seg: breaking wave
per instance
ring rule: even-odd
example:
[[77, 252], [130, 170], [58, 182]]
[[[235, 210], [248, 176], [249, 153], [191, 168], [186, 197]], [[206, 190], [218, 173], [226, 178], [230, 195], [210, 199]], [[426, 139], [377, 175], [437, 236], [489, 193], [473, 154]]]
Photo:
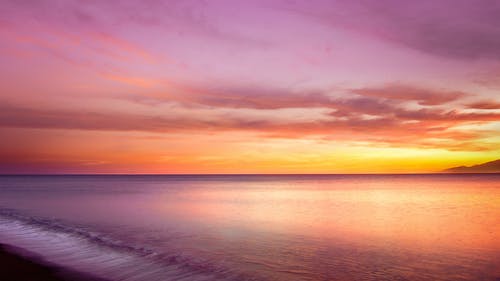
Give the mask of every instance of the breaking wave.
[[46, 261], [103, 278], [111, 280], [137, 281], [174, 280], [194, 280], [199, 281], [222, 280], [263, 280], [265, 279], [237, 272], [229, 268], [196, 258], [174, 253], [159, 253], [146, 247], [128, 244], [82, 226], [70, 225], [59, 220], [30, 216], [8, 209], [0, 209], [0, 237], [3, 242], [26, 249], [39, 255]]

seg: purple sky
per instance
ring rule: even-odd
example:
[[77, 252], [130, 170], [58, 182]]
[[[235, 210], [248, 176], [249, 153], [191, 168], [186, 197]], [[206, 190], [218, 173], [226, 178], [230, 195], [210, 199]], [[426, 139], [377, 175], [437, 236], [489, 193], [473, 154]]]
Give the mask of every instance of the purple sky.
[[0, 149], [0, 167], [7, 172], [54, 171], [89, 172], [295, 172], [305, 170], [314, 172], [405, 171], [430, 171], [456, 164], [480, 162], [500, 158], [500, 1], [188, 1], [42, 1], [4, 1], [0, 7], [0, 130], [4, 143]]

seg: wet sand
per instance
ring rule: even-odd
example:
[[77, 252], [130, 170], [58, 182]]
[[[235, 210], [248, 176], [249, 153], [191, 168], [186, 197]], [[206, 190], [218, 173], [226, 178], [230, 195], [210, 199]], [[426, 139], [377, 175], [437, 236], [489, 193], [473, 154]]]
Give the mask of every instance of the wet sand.
[[25, 250], [8, 245], [0, 244], [0, 280], [19, 281], [107, 281], [102, 279], [94, 277], [78, 272], [47, 263], [35, 255]]

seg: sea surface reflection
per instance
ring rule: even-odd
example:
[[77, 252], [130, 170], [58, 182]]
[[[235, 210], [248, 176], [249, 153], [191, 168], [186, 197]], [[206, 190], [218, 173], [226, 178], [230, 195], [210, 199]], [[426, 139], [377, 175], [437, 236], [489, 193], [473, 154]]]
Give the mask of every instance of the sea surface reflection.
[[[212, 280], [498, 280], [500, 276], [500, 175], [335, 175], [235, 176], [0, 176], [0, 239], [35, 250], [49, 260], [116, 280]], [[64, 240], [66, 247], [77, 247], [86, 258], [58, 250], [54, 239]]]

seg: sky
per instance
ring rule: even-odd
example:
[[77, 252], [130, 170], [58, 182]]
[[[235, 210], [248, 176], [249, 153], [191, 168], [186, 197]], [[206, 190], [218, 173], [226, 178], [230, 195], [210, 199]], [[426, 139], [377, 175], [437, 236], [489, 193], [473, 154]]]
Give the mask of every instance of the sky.
[[494, 0], [469, 1], [465, 0], [402, 1], [396, 0], [351, 1], [337, 0], [190, 1], [112, 1], [90, 0], [32, 1], [4, 0], [0, 8], [0, 173], [372, 173], [418, 173], [433, 172], [459, 165], [471, 165], [500, 158], [500, 3]]

